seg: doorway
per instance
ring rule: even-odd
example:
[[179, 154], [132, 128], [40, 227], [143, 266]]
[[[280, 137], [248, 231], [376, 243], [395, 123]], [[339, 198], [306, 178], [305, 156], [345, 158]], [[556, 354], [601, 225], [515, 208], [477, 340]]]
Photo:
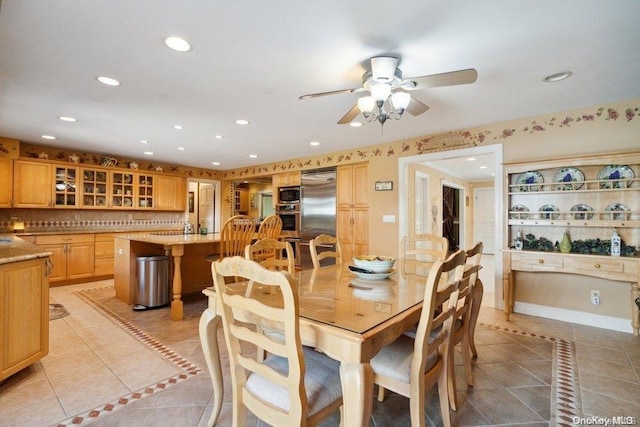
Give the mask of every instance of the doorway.
[[221, 185], [220, 181], [195, 179], [189, 178], [187, 183], [189, 199], [188, 208], [185, 217], [194, 227], [194, 231], [198, 231], [202, 228], [207, 228], [208, 233], [220, 232], [220, 206], [221, 208], [220, 194]]
[[464, 187], [455, 186], [451, 184], [443, 183], [442, 188], [442, 231], [443, 237], [447, 238], [449, 245], [449, 251], [452, 252], [456, 251], [460, 248], [466, 247], [466, 243], [464, 240], [464, 223], [462, 219], [464, 216]]
[[[503, 183], [502, 160], [502, 146], [498, 144], [486, 146], [430, 153], [398, 159], [399, 180], [398, 223], [399, 237], [409, 234], [419, 226], [419, 218], [425, 218], [427, 211], [433, 214], [433, 222], [432, 232], [436, 232], [440, 225], [444, 225], [443, 218], [435, 222], [438, 215], [438, 210], [442, 209], [442, 203], [434, 204], [430, 197], [420, 193], [420, 187], [415, 184], [421, 181], [417, 174], [421, 165], [428, 163], [429, 167], [445, 172], [452, 176], [475, 168], [468, 166], [475, 163], [465, 163], [475, 157], [479, 158], [484, 157], [490, 159], [490, 166], [494, 168], [494, 176], [490, 176], [487, 182], [483, 183], [482, 187], [489, 186], [493, 190], [488, 197], [492, 197], [494, 219], [492, 223], [491, 232], [484, 235], [491, 250], [499, 250], [503, 240], [503, 204], [502, 193]], [[503, 304], [503, 288], [502, 257], [489, 255], [483, 258], [484, 271], [492, 276], [484, 280], [486, 297], [493, 298], [495, 307], [501, 308]], [[462, 227], [469, 225], [468, 234], [473, 226], [475, 218], [467, 224], [461, 220]], [[468, 199], [468, 195], [459, 197], [458, 207]], [[478, 236], [476, 227], [469, 239]], [[417, 204], [418, 200], [423, 200], [423, 205], [419, 210]], [[424, 199], [429, 200], [429, 208], [425, 209]], [[467, 242], [462, 241], [458, 243], [463, 247]], [[459, 229], [460, 236], [464, 236], [464, 231]]]

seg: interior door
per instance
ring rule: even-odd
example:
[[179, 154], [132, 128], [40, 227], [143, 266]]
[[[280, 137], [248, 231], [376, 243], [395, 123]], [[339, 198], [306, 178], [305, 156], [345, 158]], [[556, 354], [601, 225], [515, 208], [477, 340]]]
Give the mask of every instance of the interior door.
[[488, 254], [495, 254], [495, 196], [493, 188], [478, 188], [474, 190], [474, 241], [483, 241], [483, 253]]
[[212, 232], [214, 229], [214, 212], [215, 188], [213, 184], [203, 183], [199, 183], [199, 207], [198, 212], [200, 225], [205, 227]]

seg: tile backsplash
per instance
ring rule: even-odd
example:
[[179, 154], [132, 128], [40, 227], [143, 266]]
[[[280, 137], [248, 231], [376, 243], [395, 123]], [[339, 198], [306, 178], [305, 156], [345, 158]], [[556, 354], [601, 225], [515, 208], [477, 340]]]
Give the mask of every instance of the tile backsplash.
[[136, 212], [105, 210], [80, 210], [30, 209], [1, 209], [0, 214], [0, 232], [9, 233], [16, 231], [22, 227], [25, 233], [62, 232], [115, 232], [169, 230], [181, 230], [184, 222], [184, 212]]

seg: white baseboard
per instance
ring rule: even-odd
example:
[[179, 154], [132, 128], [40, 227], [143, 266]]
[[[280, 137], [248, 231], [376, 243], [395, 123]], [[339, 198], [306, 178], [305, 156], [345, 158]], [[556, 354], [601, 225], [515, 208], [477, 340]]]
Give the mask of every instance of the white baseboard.
[[633, 329], [631, 326], [631, 320], [571, 310], [521, 302], [516, 301], [514, 305], [514, 312], [524, 314], [546, 318], [601, 328], [628, 333], [633, 333]]

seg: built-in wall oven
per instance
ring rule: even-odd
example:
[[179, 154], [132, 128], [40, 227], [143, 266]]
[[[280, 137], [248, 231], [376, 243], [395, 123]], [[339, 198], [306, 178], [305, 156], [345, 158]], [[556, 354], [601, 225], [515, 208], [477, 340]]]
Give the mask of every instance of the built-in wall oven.
[[[299, 235], [300, 229], [300, 204], [277, 204], [277, 214], [281, 219], [283, 224], [282, 231], [294, 232], [296, 237], [300, 236]], [[294, 234], [292, 233], [286, 233], [289, 234]]]

